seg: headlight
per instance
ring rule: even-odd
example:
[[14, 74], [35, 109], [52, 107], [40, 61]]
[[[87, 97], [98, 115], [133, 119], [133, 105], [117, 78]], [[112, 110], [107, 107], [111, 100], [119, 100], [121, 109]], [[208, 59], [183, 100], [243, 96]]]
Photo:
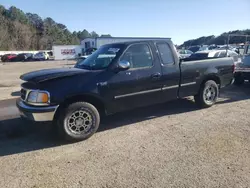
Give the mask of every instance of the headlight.
[[31, 91], [28, 96], [27, 101], [28, 103], [32, 103], [45, 104], [49, 103], [49, 93], [45, 91]]

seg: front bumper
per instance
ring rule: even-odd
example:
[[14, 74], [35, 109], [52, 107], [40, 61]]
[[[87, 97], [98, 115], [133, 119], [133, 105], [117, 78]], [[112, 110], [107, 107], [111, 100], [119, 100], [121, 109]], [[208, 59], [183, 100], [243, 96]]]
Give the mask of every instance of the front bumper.
[[36, 106], [38, 107], [28, 105], [24, 103], [21, 99], [19, 99], [16, 101], [16, 105], [19, 110], [21, 116], [27, 119], [34, 121], [53, 121], [55, 113], [59, 105], [53, 106], [45, 106], [47, 107], [41, 106]]

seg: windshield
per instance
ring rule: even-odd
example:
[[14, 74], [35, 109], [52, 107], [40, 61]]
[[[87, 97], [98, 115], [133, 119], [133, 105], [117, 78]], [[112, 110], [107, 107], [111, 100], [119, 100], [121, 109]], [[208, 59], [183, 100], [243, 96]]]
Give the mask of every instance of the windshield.
[[97, 70], [106, 69], [117, 56], [119, 56], [122, 50], [120, 49], [124, 46], [120, 44], [108, 44], [110, 45], [105, 45], [101, 47], [96, 51], [88, 57], [85, 59], [81, 60], [77, 63], [75, 67], [77, 68], [81, 68], [91, 70]]

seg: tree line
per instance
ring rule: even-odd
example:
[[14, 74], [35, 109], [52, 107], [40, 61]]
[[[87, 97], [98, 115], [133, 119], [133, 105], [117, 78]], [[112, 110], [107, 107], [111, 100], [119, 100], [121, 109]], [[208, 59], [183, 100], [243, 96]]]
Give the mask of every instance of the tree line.
[[[1, 5], [0, 6], [0, 50], [50, 50], [53, 45], [67, 45], [80, 44], [80, 41], [88, 37], [99, 37], [99, 35], [94, 31], [90, 32], [85, 29], [81, 31], [70, 32], [67, 27], [63, 24], [55, 22], [51, 17], [43, 19], [38, 15], [33, 13], [25, 13], [21, 10], [13, 6], [8, 9]], [[105, 35], [100, 35], [100, 37], [105, 37], [112, 36], [109, 34]]]
[[[185, 41], [180, 47], [186, 47], [198, 45], [211, 45], [213, 44], [218, 45], [222, 45], [227, 44], [228, 36], [229, 34], [246, 35], [250, 35], [250, 29], [245, 29], [247, 30], [237, 30], [233, 31], [225, 32], [218, 36], [210, 35], [212, 36], [208, 36], [198, 37], [200, 38]], [[242, 36], [231, 36], [229, 42], [230, 44], [234, 44], [245, 43], [246, 41], [246, 37]], [[250, 41], [250, 37], [248, 37], [248, 41]]]

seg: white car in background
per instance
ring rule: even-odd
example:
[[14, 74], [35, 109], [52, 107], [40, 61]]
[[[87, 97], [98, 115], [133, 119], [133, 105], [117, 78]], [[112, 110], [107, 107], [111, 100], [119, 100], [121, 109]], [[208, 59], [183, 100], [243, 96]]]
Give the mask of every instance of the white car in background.
[[46, 52], [40, 52], [36, 53], [33, 57], [34, 60], [40, 60], [38, 61], [43, 60], [49, 60], [49, 54]]
[[189, 57], [192, 53], [193, 55], [193, 52], [189, 50], [180, 49], [182, 50], [178, 50], [179, 57], [182, 59], [185, 58]]
[[192, 54], [188, 57], [183, 59], [183, 61], [189, 61], [200, 60], [212, 58], [216, 58], [231, 57], [233, 58], [235, 64], [241, 62], [241, 59], [237, 53], [231, 50], [207, 50], [203, 51], [197, 51], [197, 52]]

